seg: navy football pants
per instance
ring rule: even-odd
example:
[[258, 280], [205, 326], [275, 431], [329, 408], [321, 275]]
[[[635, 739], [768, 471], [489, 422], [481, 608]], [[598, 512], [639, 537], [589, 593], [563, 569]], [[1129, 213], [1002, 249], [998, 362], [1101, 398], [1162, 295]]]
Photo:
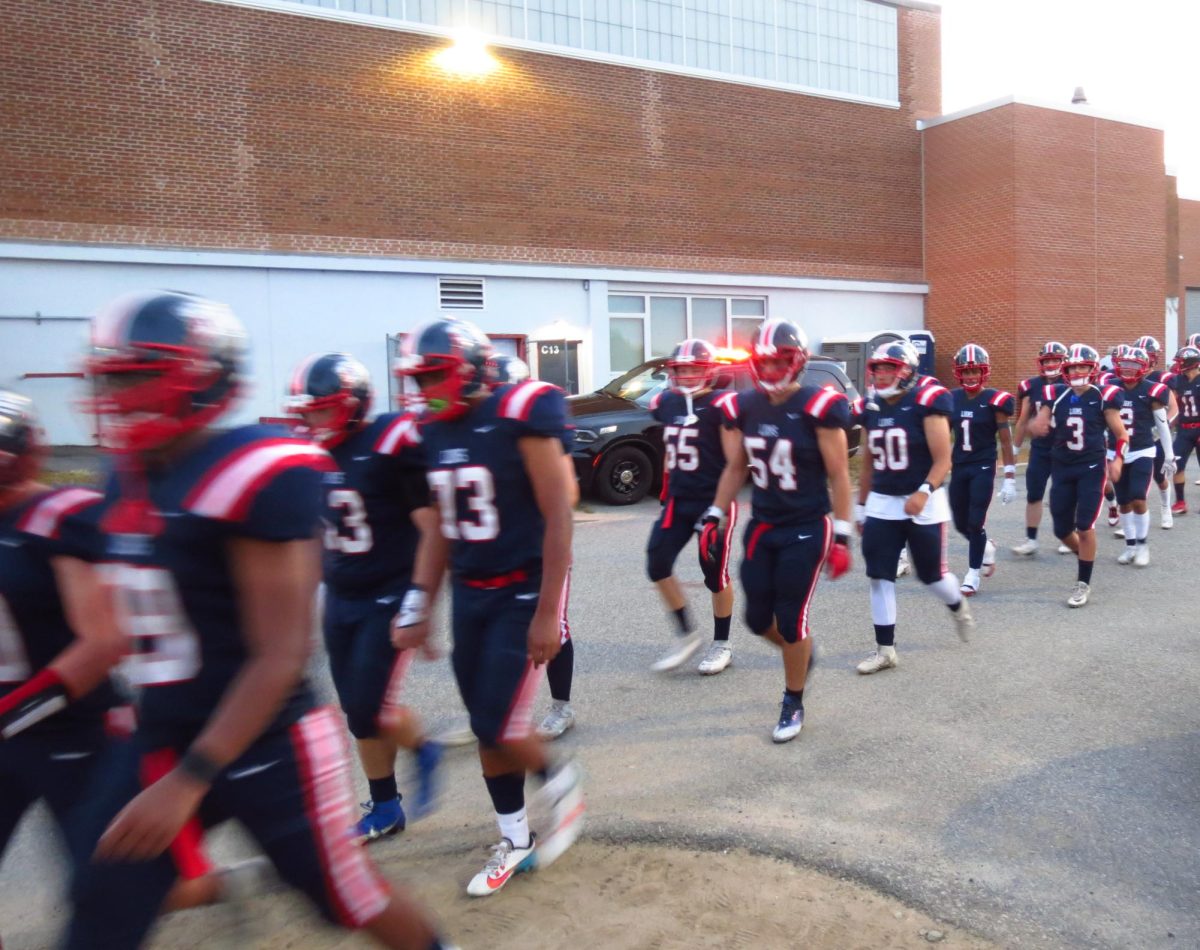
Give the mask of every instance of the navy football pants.
[[1077, 530], [1092, 530], [1102, 509], [1107, 478], [1105, 461], [1096, 462], [1062, 463], [1055, 461], [1052, 474], [1053, 480], [1050, 493], [1050, 504], [1055, 536], [1062, 540]]
[[754, 520], [749, 523], [744, 537], [745, 555], [739, 570], [745, 595], [745, 621], [755, 635], [764, 635], [774, 623], [785, 642], [794, 643], [809, 636], [808, 614], [817, 582], [832, 543], [832, 523], [828, 516], [820, 519], [786, 526], [774, 526]]

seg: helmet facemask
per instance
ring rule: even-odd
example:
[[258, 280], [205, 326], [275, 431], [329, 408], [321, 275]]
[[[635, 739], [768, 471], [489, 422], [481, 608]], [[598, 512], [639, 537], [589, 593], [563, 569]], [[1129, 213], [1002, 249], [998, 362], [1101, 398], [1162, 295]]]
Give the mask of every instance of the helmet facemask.
[[874, 391], [878, 396], [888, 399], [901, 394], [911, 387], [915, 379], [915, 373], [910, 365], [899, 360], [873, 360], [868, 363], [868, 370]]
[[807, 363], [807, 356], [804, 351], [798, 348], [778, 348], [767, 354], [757, 347], [750, 360], [750, 368], [757, 387], [767, 395], [783, 393], [797, 383]]

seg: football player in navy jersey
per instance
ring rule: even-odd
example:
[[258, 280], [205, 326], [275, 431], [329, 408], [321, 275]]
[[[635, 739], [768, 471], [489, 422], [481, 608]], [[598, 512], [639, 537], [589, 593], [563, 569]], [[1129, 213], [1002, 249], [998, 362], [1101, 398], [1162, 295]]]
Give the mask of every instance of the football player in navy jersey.
[[[1063, 364], [1063, 383], [1046, 385], [1037, 417], [1028, 428], [1035, 437], [1052, 434], [1052, 465], [1051, 512], [1056, 536], [1078, 555], [1077, 580], [1066, 603], [1075, 609], [1088, 603], [1097, 544], [1094, 527], [1101, 510], [1106, 477], [1120, 481], [1128, 438], [1120, 414], [1125, 401], [1121, 388], [1112, 384], [1101, 389], [1093, 381], [1098, 373], [1099, 357], [1096, 349], [1084, 344], [1073, 344]], [[1114, 436], [1112, 458], [1107, 461], [1106, 430]]]
[[[479, 745], [481, 765], [502, 838], [484, 867], [468, 884], [468, 895], [482, 897], [496, 893], [518, 872], [551, 864], [578, 837], [584, 809], [579, 768], [568, 760], [552, 758], [532, 729], [532, 707], [542, 666], [560, 651], [571, 551], [573, 486], [563, 456], [570, 443], [563, 392], [547, 382], [529, 381], [490, 388], [486, 371], [491, 342], [473, 325], [451, 318], [439, 318], [407, 334], [397, 364], [398, 376], [419, 386], [428, 477], [441, 513], [441, 538], [414, 571], [414, 586], [404, 600], [395, 636], [397, 646], [420, 646], [429, 636], [428, 611], [449, 562], [452, 573], [452, 666]], [[530, 772], [544, 780], [534, 798], [536, 837], [526, 811], [524, 785]]]
[[383, 944], [407, 948], [441, 946], [424, 914], [380, 879], [361, 848], [347, 834], [353, 803], [341, 724], [330, 710], [317, 709], [304, 677], [320, 563], [316, 537], [322, 498], [321, 475], [331, 464], [325, 451], [273, 427], [254, 425], [219, 431], [210, 427], [232, 404], [241, 388], [245, 335], [229, 308], [202, 298], [170, 291], [126, 295], [104, 308], [94, 321], [88, 365], [102, 440], [117, 456], [105, 493], [102, 526], [108, 533], [101, 557], [128, 645], [124, 676], [140, 689], [137, 731], [101, 770], [72, 836], [74, 912], [67, 947], [138, 947], [201, 828], [235, 817], [257, 841], [283, 880], [303, 892], [324, 915], [343, 926], [363, 928]]
[[[1017, 391], [1018, 415], [1013, 438], [1014, 453], [1019, 453], [1030, 424], [1036, 417], [1043, 404], [1048, 385], [1060, 382], [1063, 361], [1069, 350], [1062, 342], [1049, 341], [1042, 346], [1036, 359], [1038, 375], [1022, 380]], [[1027, 557], [1035, 555], [1038, 551], [1038, 534], [1043, 511], [1043, 504], [1051, 469], [1051, 452], [1053, 437], [1048, 435], [1030, 437], [1026, 476], [1026, 539], [1011, 549], [1014, 554]], [[1065, 545], [1059, 545], [1059, 553], [1072, 553]]]
[[1200, 347], [1189, 344], [1178, 351], [1176, 359], [1179, 368], [1172, 382], [1173, 392], [1181, 409], [1173, 449], [1177, 466], [1174, 478], [1174, 486], [1177, 497], [1173, 510], [1175, 514], [1184, 515], [1188, 510], [1185, 495], [1185, 469], [1194, 450], [1200, 458]]
[[[1160, 510], [1160, 528], [1170, 530], [1173, 526], [1173, 502], [1172, 481], [1173, 471], [1169, 474], [1164, 472], [1168, 452], [1173, 446], [1173, 439], [1164, 446], [1159, 440], [1159, 435], [1156, 430], [1152, 436], [1155, 448], [1153, 478], [1159, 492]], [[1152, 336], [1146, 335], [1139, 338], [1133, 345], [1144, 350], [1147, 354], [1149, 365], [1149, 372], [1145, 374], [1145, 379], [1153, 384], [1162, 382], [1169, 369], [1163, 365], [1161, 344]], [[1169, 404], [1167, 408], [1168, 424], [1173, 423], [1179, 414], [1179, 407], [1173, 390], [1168, 386]]]
[[1008, 420], [1015, 414], [1015, 399], [1009, 392], [986, 387], [990, 372], [990, 357], [985, 349], [975, 344], [966, 344], [955, 355], [953, 369], [960, 386], [952, 392], [953, 412], [951, 419], [954, 441], [949, 498], [956, 530], [969, 540], [969, 564], [960, 589], [968, 597], [978, 592], [982, 576], [990, 576], [994, 571], [996, 546], [987, 536], [985, 525], [994, 487], [998, 440], [1003, 453], [1004, 479], [1000, 494], [1002, 503], [1009, 504], [1015, 497], [1015, 462]]
[[700, 522], [702, 555], [713, 565], [727, 557], [722, 525], [749, 473], [753, 480], [752, 515], [744, 536], [745, 552], [740, 573], [745, 599], [745, 620], [750, 630], [780, 648], [784, 672], [784, 693], [772, 740], [783, 744], [800, 733], [804, 719], [803, 693], [813, 656], [808, 613], [822, 568], [828, 563], [830, 578], [841, 577], [850, 567], [851, 498], [846, 431], [850, 424], [849, 405], [843, 393], [802, 383], [809, 353], [804, 331], [791, 322], [772, 317], [761, 325], [753, 343], [750, 362], [756, 389], [721, 397], [717, 403], [724, 419], [723, 453], [726, 460], [713, 502]]
[[[1126, 545], [1117, 562], [1144, 567], [1149, 565], [1147, 493], [1154, 474], [1155, 434], [1163, 444], [1173, 444], [1167, 414], [1170, 404], [1170, 392], [1165, 384], [1148, 380], [1150, 365], [1147, 352], [1139, 347], [1121, 345], [1114, 358], [1114, 373], [1124, 391], [1124, 403], [1119, 412], [1129, 440], [1120, 478], [1115, 487]], [[1174, 476], [1175, 462], [1173, 452], [1164, 462], [1162, 470], [1168, 478]]]
[[960, 637], [966, 641], [975, 622], [960, 588], [958, 578], [947, 571], [945, 560], [946, 525], [951, 516], [944, 483], [951, 469], [951, 440], [949, 418], [953, 412], [952, 395], [940, 385], [917, 388], [919, 358], [913, 345], [902, 341], [879, 345], [867, 363], [875, 397], [865, 404], [864, 421], [871, 464], [862, 467], [855, 518], [862, 527], [863, 554], [871, 587], [871, 601], [877, 651], [856, 666], [860, 674], [870, 674], [897, 666], [894, 642], [896, 618], [895, 581], [897, 560], [906, 543], [910, 547], [916, 576], [949, 608]]
[[[653, 417], [663, 425], [664, 469], [661, 512], [652, 529], [647, 546], [647, 572], [675, 620], [677, 637], [670, 650], [651, 667], [656, 671], [673, 670], [689, 659], [700, 647], [703, 640], [692, 618], [682, 588], [673, 573], [674, 562], [695, 533], [695, 526], [713, 502], [725, 462], [721, 439], [722, 424], [719, 403], [734, 398], [733, 392], [713, 392], [720, 369], [713, 346], [701, 339], [687, 339], [676, 346], [666, 362], [669, 387], [654, 397], [650, 407]], [[707, 560], [702, 549], [697, 552], [706, 587], [712, 595], [714, 639], [698, 670], [705, 675], [718, 674], [728, 666], [733, 656], [728, 642], [734, 597], [728, 573], [730, 540], [737, 520], [737, 502], [730, 502], [729, 516], [717, 545], [719, 557]]]
[[431, 504], [414, 416], [386, 412], [368, 422], [373, 389], [366, 366], [346, 353], [327, 353], [310, 357], [298, 366], [291, 380], [285, 409], [301, 421], [299, 431], [330, 452], [337, 469], [324, 473], [324, 637], [332, 678], [370, 788], [370, 799], [355, 831], [366, 842], [405, 829], [406, 818], [394, 776], [398, 748], [413, 753], [416, 792], [409, 812], [416, 818], [428, 813], [434, 805], [434, 778], [441, 752], [437, 743], [428, 741], [416, 712], [398, 700], [414, 651], [397, 651], [390, 640], [391, 623], [411, 579], [418, 543], [428, 543], [438, 531], [437, 513]]
[[[547, 677], [551, 698], [551, 707], [537, 728], [538, 736], [546, 740], [556, 740], [575, 725], [576, 717], [571, 702], [574, 667], [574, 644], [567, 615], [570, 585], [570, 569], [560, 619], [560, 650], [546, 665]], [[495, 353], [488, 361], [487, 366], [490, 388], [529, 381], [531, 375], [527, 364], [519, 357]], [[572, 507], [578, 504], [579, 492], [572, 459], [568, 453], [564, 453], [563, 460], [572, 490], [570, 501]]]

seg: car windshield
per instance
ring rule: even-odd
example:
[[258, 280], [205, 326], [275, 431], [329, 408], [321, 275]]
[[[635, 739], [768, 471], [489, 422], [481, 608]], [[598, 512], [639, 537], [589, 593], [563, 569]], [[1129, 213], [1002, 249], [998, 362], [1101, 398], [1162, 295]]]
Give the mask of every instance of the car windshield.
[[641, 407], [646, 408], [654, 396], [666, 386], [667, 376], [664, 364], [658, 361], [641, 365], [612, 381], [602, 388], [602, 392], [632, 401]]

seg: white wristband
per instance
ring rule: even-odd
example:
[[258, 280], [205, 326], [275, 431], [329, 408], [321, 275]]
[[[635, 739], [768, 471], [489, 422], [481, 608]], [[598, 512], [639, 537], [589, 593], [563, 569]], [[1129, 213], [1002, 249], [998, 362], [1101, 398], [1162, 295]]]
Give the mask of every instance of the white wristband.
[[725, 515], [724, 511], [717, 506], [713, 505], [708, 508], [701, 517], [701, 522], [711, 517], [715, 517], [718, 521], [722, 521], [724, 519]]
[[428, 619], [428, 595], [426, 591], [418, 587], [413, 587], [406, 592], [402, 600], [398, 616], [397, 625], [401, 628], [411, 627], [423, 622]]
[[849, 537], [853, 530], [851, 523], [840, 519], [834, 519], [833, 524], [833, 531], [835, 536], [844, 536]]

